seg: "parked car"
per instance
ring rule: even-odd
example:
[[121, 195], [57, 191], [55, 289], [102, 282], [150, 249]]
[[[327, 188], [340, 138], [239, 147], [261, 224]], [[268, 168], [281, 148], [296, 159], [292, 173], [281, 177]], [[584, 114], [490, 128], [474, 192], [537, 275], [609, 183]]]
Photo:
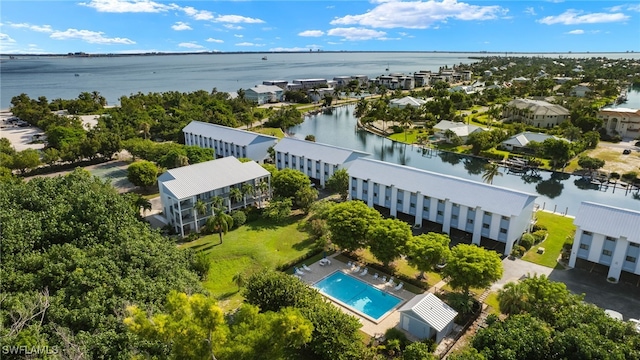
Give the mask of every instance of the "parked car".
[[603, 312], [612, 318], [622, 321], [623, 321], [623, 317], [622, 314], [616, 311], [608, 309], [607, 309]]
[[624, 149], [623, 152], [624, 155], [627, 155], [631, 153], [631, 150], [629, 149]]

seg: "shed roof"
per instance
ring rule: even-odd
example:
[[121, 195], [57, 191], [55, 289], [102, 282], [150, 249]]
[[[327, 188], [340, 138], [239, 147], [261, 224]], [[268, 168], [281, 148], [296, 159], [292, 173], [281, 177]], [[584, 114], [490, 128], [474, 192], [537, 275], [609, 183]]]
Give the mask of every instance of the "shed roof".
[[419, 192], [423, 195], [440, 199], [448, 199], [452, 202], [472, 208], [479, 206], [486, 211], [506, 216], [517, 216], [521, 214], [523, 209], [533, 203], [537, 197], [537, 195], [469, 180], [448, 175], [441, 174], [406, 166], [365, 158], [357, 158], [349, 168], [350, 176], [362, 179], [369, 179], [374, 182], [388, 186], [393, 185], [399, 189], [412, 192]]
[[628, 241], [640, 244], [640, 211], [622, 208], [591, 202], [583, 201], [574, 220], [574, 224], [583, 230], [618, 238], [624, 236]]
[[338, 165], [355, 159], [359, 157], [370, 156], [371, 154], [341, 147], [293, 138], [285, 137], [278, 142], [274, 147], [274, 150], [279, 152], [292, 154], [298, 156], [304, 157], [308, 159], [321, 160], [326, 163]]
[[169, 193], [178, 199], [183, 199], [218, 189], [263, 177], [268, 176], [270, 173], [260, 165], [253, 161], [243, 163], [234, 157], [230, 156], [214, 160], [169, 170], [162, 174], [158, 179]]
[[458, 312], [442, 301], [432, 293], [427, 293], [425, 294], [417, 295], [402, 306], [398, 311], [402, 313], [407, 313], [409, 312], [432, 327], [439, 332], [443, 330], [454, 320], [458, 313]]
[[257, 133], [229, 127], [213, 124], [197, 121], [193, 121], [183, 128], [183, 133], [191, 133], [213, 138], [217, 140], [221, 140], [225, 142], [231, 143], [242, 146], [260, 143], [267, 141], [278, 141], [277, 137]]

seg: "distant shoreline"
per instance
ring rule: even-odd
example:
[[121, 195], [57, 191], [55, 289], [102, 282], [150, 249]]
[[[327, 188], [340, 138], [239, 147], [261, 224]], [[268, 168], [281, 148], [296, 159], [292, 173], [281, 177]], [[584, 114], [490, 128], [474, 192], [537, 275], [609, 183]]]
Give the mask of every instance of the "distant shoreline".
[[483, 55], [528, 55], [535, 54], [580, 55], [622, 54], [635, 54], [635, 51], [601, 51], [593, 52], [589, 51], [583, 52], [563, 52], [553, 51], [549, 52], [541, 51], [520, 52], [498, 51], [441, 51], [439, 50], [427, 51], [343, 51], [335, 51], [259, 51], [251, 52], [247, 51], [229, 52], [218, 52], [214, 51], [200, 52], [157, 52], [135, 53], [85, 53], [47, 54], [6, 54], [0, 53], [0, 58], [31, 57], [67, 57], [71, 58], [86, 57], [122, 57], [145, 56], [163, 56], [186, 55], [227, 55], [250, 54], [302, 54], [307, 53], [311, 54], [324, 53], [417, 53], [460, 54]]

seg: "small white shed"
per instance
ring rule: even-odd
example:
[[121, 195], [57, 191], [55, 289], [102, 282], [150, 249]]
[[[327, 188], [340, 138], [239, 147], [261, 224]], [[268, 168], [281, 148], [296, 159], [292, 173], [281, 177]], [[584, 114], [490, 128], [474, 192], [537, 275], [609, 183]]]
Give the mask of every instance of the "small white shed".
[[459, 314], [455, 310], [431, 293], [426, 293], [414, 297], [399, 309], [400, 314], [400, 327], [419, 339], [424, 339], [434, 337], [437, 344], [447, 335], [452, 331], [455, 317]]

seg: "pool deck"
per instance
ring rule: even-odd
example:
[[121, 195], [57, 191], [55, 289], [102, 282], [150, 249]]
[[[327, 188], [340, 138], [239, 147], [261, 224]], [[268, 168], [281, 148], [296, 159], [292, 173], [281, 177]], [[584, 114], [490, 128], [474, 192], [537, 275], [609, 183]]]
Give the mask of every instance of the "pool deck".
[[[368, 274], [361, 276], [353, 270], [344, 262], [337, 260], [333, 257], [329, 257], [331, 264], [322, 266], [318, 262], [311, 264], [307, 264], [311, 271], [306, 271], [300, 268], [305, 274], [299, 278], [307, 284], [312, 285], [334, 272], [339, 270], [351, 275], [381, 290], [394, 295], [404, 300], [396, 306], [389, 314], [380, 321], [376, 323], [345, 307], [333, 301], [330, 301], [342, 311], [357, 318], [361, 322], [362, 326], [361, 330], [365, 333], [374, 337], [383, 335], [387, 329], [398, 326], [400, 319], [400, 315], [397, 309], [403, 305], [407, 301], [417, 295], [404, 289], [396, 291], [393, 289], [398, 282], [396, 281], [393, 286], [386, 285], [380, 280], [374, 279], [373, 276], [376, 272], [371, 269]], [[388, 274], [381, 274], [380, 277], [384, 276]]]

